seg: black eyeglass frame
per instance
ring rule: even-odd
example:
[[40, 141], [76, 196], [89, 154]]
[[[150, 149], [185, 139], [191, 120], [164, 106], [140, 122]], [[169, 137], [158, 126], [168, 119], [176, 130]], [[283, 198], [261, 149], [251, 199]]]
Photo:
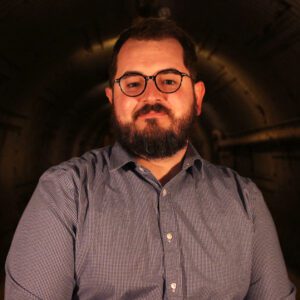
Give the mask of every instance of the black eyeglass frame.
[[[182, 84], [182, 80], [184, 76], [188, 77], [192, 79], [192, 81], [194, 81], [192, 77], [188, 74], [183, 72], [181, 72], [175, 69], [168, 69], [166, 70], [162, 70], [156, 73], [155, 75], [147, 76], [141, 73], [135, 72], [126, 73], [117, 79], [114, 80], [114, 83], [118, 83], [119, 87], [123, 94], [129, 97], [135, 97], [139, 96], [144, 93], [145, 89], [146, 91], [147, 84], [149, 80], [153, 80], [157, 89], [161, 92], [167, 94], [175, 93], [175, 92], [179, 90]], [[125, 77], [130, 75], [138, 75], [143, 77], [145, 81], [144, 87], [142, 91], [136, 95], [130, 95], [126, 94], [122, 88], [121, 84], [121, 80]], [[164, 73], [169, 73], [167, 72], [177, 74], [181, 76], [181, 78], [180, 82], [178, 86], [174, 91], [170, 92], [166, 92], [161, 90], [158, 86], [156, 80], [156, 78], [159, 74]]]

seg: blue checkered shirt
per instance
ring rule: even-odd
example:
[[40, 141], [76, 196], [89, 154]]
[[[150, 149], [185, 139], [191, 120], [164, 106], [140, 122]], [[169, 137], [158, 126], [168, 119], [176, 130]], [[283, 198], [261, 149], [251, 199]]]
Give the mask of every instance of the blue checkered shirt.
[[181, 171], [163, 186], [148, 170], [138, 165], [135, 161], [118, 143], [113, 146], [91, 151], [79, 158], [74, 158], [50, 169], [44, 173], [18, 225], [6, 263], [5, 300], [44, 299], [54, 300], [77, 299], [191, 299], [234, 300], [243, 299], [267, 300], [282, 299], [295, 299], [295, 289], [288, 279], [274, 224], [260, 192], [252, 182], [228, 168], [216, 166], [202, 159], [190, 144], [183, 161]]

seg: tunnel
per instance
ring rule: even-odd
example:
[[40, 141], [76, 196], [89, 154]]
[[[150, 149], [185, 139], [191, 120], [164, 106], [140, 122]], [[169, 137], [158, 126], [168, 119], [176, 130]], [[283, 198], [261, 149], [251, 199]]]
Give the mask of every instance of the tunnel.
[[111, 123], [111, 109], [103, 91], [108, 83], [108, 67], [113, 45], [120, 32], [138, 19], [151, 17], [168, 18], [174, 20], [194, 38], [197, 44], [198, 64], [198, 80], [205, 82], [206, 92], [202, 114], [198, 119], [191, 134], [192, 142], [206, 160], [232, 168], [243, 176], [251, 178], [261, 190], [275, 222], [290, 278], [300, 290], [300, 215], [300, 146], [299, 58], [300, 26], [300, 0], [213, 1], [139, 0], [107, 1], [86, 0], [58, 1], [5, 0], [0, 3], [0, 144], [1, 238], [0, 256], [1, 268], [1, 297], [3, 296], [5, 259], [17, 224], [42, 173], [50, 167], [75, 156], [79, 156], [89, 150], [114, 143], [114, 138]]

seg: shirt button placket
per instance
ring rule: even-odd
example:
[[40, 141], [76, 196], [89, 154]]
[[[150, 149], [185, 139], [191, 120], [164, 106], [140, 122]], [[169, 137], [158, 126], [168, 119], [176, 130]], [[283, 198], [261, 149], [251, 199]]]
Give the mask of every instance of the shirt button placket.
[[181, 269], [180, 264], [180, 252], [178, 248], [176, 237], [176, 225], [174, 213], [172, 203], [171, 195], [169, 191], [164, 187], [161, 191], [160, 216], [160, 220], [162, 231], [164, 233], [162, 237], [164, 241], [165, 270], [166, 274], [166, 279], [168, 299], [173, 299], [173, 297], [179, 298], [180, 296]]

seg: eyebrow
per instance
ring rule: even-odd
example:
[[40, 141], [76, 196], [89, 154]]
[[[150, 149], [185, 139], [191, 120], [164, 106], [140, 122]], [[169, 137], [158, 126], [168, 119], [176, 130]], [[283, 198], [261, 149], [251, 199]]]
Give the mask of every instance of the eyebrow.
[[[138, 71], [130, 70], [131, 71], [127, 71], [123, 73], [120, 77], [134, 75], [139, 75], [148, 76], [150, 75], [146, 75], [143, 73]], [[155, 75], [158, 73], [175, 73], [180, 72], [180, 71], [174, 68], [166, 68], [168, 69], [163, 69], [158, 71], [158, 72], [155, 73]]]
[[120, 77], [134, 75], [144, 75], [145, 76], [142, 72], [136, 71], [127, 71], [123, 73]]

